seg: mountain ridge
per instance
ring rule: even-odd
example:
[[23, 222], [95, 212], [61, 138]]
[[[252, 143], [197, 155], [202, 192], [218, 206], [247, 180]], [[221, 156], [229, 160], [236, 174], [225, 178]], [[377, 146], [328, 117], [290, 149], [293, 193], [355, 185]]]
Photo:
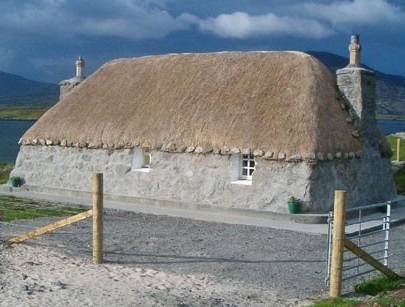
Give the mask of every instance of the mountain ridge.
[[[56, 103], [59, 99], [59, 85], [54, 83], [48, 83], [30, 80], [11, 73], [0, 72], [0, 107], [49, 107]], [[363, 65], [364, 68], [372, 70], [376, 73], [376, 85], [377, 115], [405, 116], [405, 76], [386, 74], [380, 71], [375, 70], [369, 66]], [[319, 51], [307, 51], [307, 53], [315, 57], [319, 60], [335, 75], [337, 69], [344, 68], [348, 63], [348, 59], [342, 56], [327, 52]]]
[[59, 85], [57, 84], [30, 80], [20, 76], [11, 73], [1, 72], [0, 70], [0, 107], [14, 107], [37, 106], [50, 106], [56, 103], [59, 98]]

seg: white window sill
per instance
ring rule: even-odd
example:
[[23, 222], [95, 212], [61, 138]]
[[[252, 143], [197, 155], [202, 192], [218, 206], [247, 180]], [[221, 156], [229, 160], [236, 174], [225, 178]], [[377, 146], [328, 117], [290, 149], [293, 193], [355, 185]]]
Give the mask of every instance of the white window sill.
[[231, 184], [240, 185], [250, 185], [248, 186], [252, 185], [252, 181], [250, 180], [235, 180], [237, 181], [232, 181]]
[[150, 168], [141, 168], [139, 169], [134, 169], [131, 171], [138, 172], [149, 173], [150, 172]]

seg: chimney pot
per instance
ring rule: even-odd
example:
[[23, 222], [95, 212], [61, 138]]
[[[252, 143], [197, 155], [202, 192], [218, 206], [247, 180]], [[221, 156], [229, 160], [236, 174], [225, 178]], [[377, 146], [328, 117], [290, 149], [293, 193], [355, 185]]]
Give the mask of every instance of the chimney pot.
[[351, 36], [351, 40], [349, 46], [349, 53], [350, 57], [349, 62], [349, 67], [359, 67], [360, 65], [360, 52], [362, 48], [361, 49], [359, 34], [356, 34]]

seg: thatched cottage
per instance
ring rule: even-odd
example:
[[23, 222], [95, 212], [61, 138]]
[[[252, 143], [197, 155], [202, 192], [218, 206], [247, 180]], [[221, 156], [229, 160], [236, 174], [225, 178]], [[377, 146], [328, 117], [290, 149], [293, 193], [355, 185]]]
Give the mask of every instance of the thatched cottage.
[[357, 206], [395, 198], [395, 189], [391, 175], [389, 158], [390, 150], [375, 123], [375, 86], [374, 73], [359, 66], [359, 50], [358, 37], [354, 36], [350, 45], [351, 64], [337, 72], [337, 80], [316, 58], [301, 52], [229, 52], [198, 54], [174, 54], [115, 60], [107, 63], [81, 83], [43, 116], [24, 134], [13, 174], [22, 176], [29, 189], [62, 193], [85, 193], [91, 190], [91, 175], [95, 172], [104, 172], [104, 192], [111, 198], [125, 197], [140, 202], [150, 202], [162, 204], [175, 203], [186, 207], [200, 204], [213, 207], [250, 209], [285, 212], [287, 198], [292, 195], [305, 201], [305, 211], [321, 213], [332, 208], [334, 189], [348, 189], [348, 206]]

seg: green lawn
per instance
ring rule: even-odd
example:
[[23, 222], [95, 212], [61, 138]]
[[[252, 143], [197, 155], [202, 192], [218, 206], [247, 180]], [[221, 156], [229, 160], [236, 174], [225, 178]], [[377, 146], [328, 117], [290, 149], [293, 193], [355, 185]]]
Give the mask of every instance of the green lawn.
[[[0, 195], [0, 220], [5, 221], [10, 221], [18, 219], [31, 219], [39, 217], [73, 215], [88, 210], [78, 207], [72, 207], [56, 206], [50, 202], [38, 201], [7, 195]], [[13, 167], [14, 166], [8, 163], [0, 162], [0, 185], [5, 183], [9, 180], [9, 175]]]
[[4, 162], [0, 162], [0, 184], [3, 184], [7, 182], [9, 178], [9, 175], [13, 167], [13, 165]]
[[74, 207], [56, 206], [52, 203], [44, 201], [39, 201], [8, 195], [0, 195], [0, 220], [8, 222], [8, 221], [26, 219], [32, 219], [40, 217], [46, 217], [59, 216], [74, 215], [82, 212], [88, 210], [80, 207]]
[[26, 120], [35, 120], [42, 116], [48, 109], [49, 108], [37, 107], [12, 107], [8, 108], [0, 108], [0, 119], [5, 119]]
[[[386, 137], [387, 140], [390, 145], [391, 149], [392, 149], [393, 155], [391, 158], [391, 160], [396, 160], [397, 158], [397, 140], [400, 138], [391, 135]], [[401, 161], [405, 161], [405, 140], [400, 139], [400, 159]]]
[[344, 307], [365, 306], [363, 307], [372, 306], [384, 306], [405, 307], [405, 301], [392, 298], [385, 295], [385, 291], [390, 290], [398, 289], [405, 284], [405, 278], [395, 279], [390, 279], [384, 276], [379, 277], [375, 278], [357, 285], [356, 284], [355, 291], [357, 293], [371, 295], [375, 297], [367, 301], [367, 305], [365, 305], [365, 301], [344, 298], [330, 299], [326, 299], [318, 301], [311, 306], [313, 307]]

